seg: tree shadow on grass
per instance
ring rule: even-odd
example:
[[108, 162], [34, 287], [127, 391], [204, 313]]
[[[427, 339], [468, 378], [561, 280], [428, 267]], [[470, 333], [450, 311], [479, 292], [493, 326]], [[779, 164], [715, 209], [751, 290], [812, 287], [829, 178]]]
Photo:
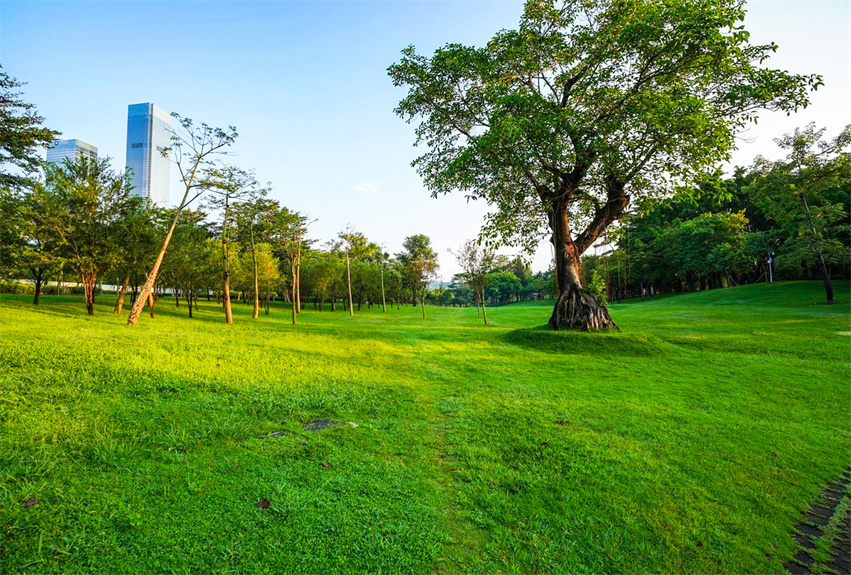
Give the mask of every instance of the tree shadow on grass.
[[501, 336], [502, 341], [509, 344], [526, 348], [536, 351], [564, 355], [628, 356], [637, 357], [647, 357], [676, 354], [681, 356], [681, 351], [656, 337], [644, 334], [627, 334], [616, 332], [596, 332], [552, 331], [546, 326], [513, 330]]

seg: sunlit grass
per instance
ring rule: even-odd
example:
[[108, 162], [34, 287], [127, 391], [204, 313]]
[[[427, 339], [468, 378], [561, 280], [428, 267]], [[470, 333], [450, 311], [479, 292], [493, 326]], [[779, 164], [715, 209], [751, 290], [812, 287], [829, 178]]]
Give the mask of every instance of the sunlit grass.
[[[93, 319], [76, 298], [47, 296], [35, 310], [26, 297], [4, 297], [0, 309], [0, 565], [2, 572], [436, 572], [778, 572], [794, 551], [789, 532], [822, 486], [851, 462], [848, 283], [838, 286], [839, 304], [823, 306], [818, 282], [751, 286], [611, 306], [622, 333], [554, 333], [542, 328], [551, 308], [535, 303], [489, 309], [490, 327], [481, 326], [474, 309], [430, 309], [424, 322], [417, 307], [363, 309], [352, 318], [343, 312], [305, 310], [294, 327], [283, 305], [252, 322], [249, 306], [235, 305], [236, 323], [227, 327], [216, 304], [204, 302], [193, 320], [166, 298], [133, 329], [111, 313], [111, 297], [101, 296]], [[316, 419], [356, 422], [314, 433], [302, 430], [302, 423]]]

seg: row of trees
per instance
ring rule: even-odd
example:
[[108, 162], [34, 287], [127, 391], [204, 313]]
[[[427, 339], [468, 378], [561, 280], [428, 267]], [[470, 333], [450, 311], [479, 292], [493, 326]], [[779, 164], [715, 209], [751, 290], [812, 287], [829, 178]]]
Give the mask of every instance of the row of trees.
[[715, 178], [686, 194], [645, 204], [610, 233], [611, 240], [604, 255], [584, 257], [583, 275], [589, 283], [595, 276], [604, 277], [609, 300], [654, 293], [689, 291], [779, 279], [823, 278], [827, 302], [834, 301], [831, 275], [848, 277], [850, 273], [851, 156], [847, 151], [851, 136], [851, 126], [846, 127], [838, 136], [825, 141], [824, 130], [811, 125], [777, 140], [786, 157], [775, 162], [759, 157], [749, 169], [739, 168], [728, 178]]
[[[59, 165], [46, 165], [44, 177], [15, 188], [5, 186], [0, 191], [5, 217], [3, 221], [4, 247], [0, 270], [3, 277], [29, 277], [35, 285], [35, 306], [48, 279], [80, 281], [84, 285], [86, 310], [93, 315], [96, 285], [105, 279], [119, 286], [114, 312], [121, 314], [128, 289], [134, 306], [148, 304], [152, 317], [157, 299], [167, 291], [186, 301], [190, 317], [199, 297], [215, 297], [223, 305], [225, 321], [232, 324], [231, 293], [236, 291], [243, 300], [253, 299], [254, 318], [277, 297], [292, 303], [293, 323], [302, 306], [302, 294], [320, 308], [328, 300], [333, 311], [342, 296], [350, 313], [364, 305], [409, 302], [424, 307], [428, 286], [437, 269], [436, 255], [427, 236], [414, 234], [405, 240], [402, 251], [393, 258], [359, 232], [348, 228], [324, 249], [315, 249], [306, 237], [308, 218], [268, 198], [269, 186], [261, 187], [251, 173], [225, 164], [208, 167], [198, 181], [207, 194], [203, 210], [158, 209], [144, 199], [132, 195], [128, 175], [111, 170], [108, 159], [95, 160], [82, 156]], [[167, 253], [159, 249], [164, 237], [168, 240]], [[155, 281], [149, 282], [153, 268], [158, 273]], [[143, 289], [148, 282], [151, 286], [149, 294]]]

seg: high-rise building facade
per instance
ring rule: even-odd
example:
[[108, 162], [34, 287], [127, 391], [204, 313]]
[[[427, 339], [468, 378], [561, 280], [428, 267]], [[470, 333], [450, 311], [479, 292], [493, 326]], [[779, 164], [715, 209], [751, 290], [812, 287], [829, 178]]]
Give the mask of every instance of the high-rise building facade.
[[163, 156], [163, 150], [171, 145], [172, 132], [170, 115], [150, 102], [128, 106], [126, 161], [127, 168], [132, 170], [133, 195], [150, 198], [154, 204], [166, 208], [169, 204], [169, 187], [171, 163], [168, 158]]
[[50, 148], [47, 149], [46, 160], [49, 163], [62, 164], [67, 157], [74, 161], [79, 156], [83, 155], [96, 160], [98, 156], [96, 147], [77, 139], [70, 139], [68, 140], [54, 140]]

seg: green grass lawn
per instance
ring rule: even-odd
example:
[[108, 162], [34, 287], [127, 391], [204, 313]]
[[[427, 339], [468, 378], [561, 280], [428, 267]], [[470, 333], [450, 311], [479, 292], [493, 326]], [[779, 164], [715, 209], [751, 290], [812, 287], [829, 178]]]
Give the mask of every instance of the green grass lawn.
[[[227, 326], [216, 303], [204, 303], [193, 320], [166, 298], [133, 329], [111, 313], [113, 296], [100, 296], [94, 317], [87, 317], [81, 298], [46, 296], [35, 310], [28, 296], [4, 296], [0, 308], [0, 572], [218, 573], [349, 572], [422, 573], [580, 573], [587, 572], [780, 573], [796, 549], [789, 533], [824, 485], [851, 463], [849, 283], [838, 284], [839, 304], [821, 306], [822, 286], [814, 282], [749, 286], [611, 306], [622, 333], [553, 333], [543, 328], [551, 308], [526, 303], [488, 310], [491, 327], [480, 326], [475, 309], [429, 309], [427, 322], [410, 306], [383, 314], [378, 306], [354, 315], [306, 309], [294, 327], [283, 305], [252, 321], [249, 306], [235, 305], [235, 325]], [[310, 433], [301, 425], [316, 418], [357, 423]]]

